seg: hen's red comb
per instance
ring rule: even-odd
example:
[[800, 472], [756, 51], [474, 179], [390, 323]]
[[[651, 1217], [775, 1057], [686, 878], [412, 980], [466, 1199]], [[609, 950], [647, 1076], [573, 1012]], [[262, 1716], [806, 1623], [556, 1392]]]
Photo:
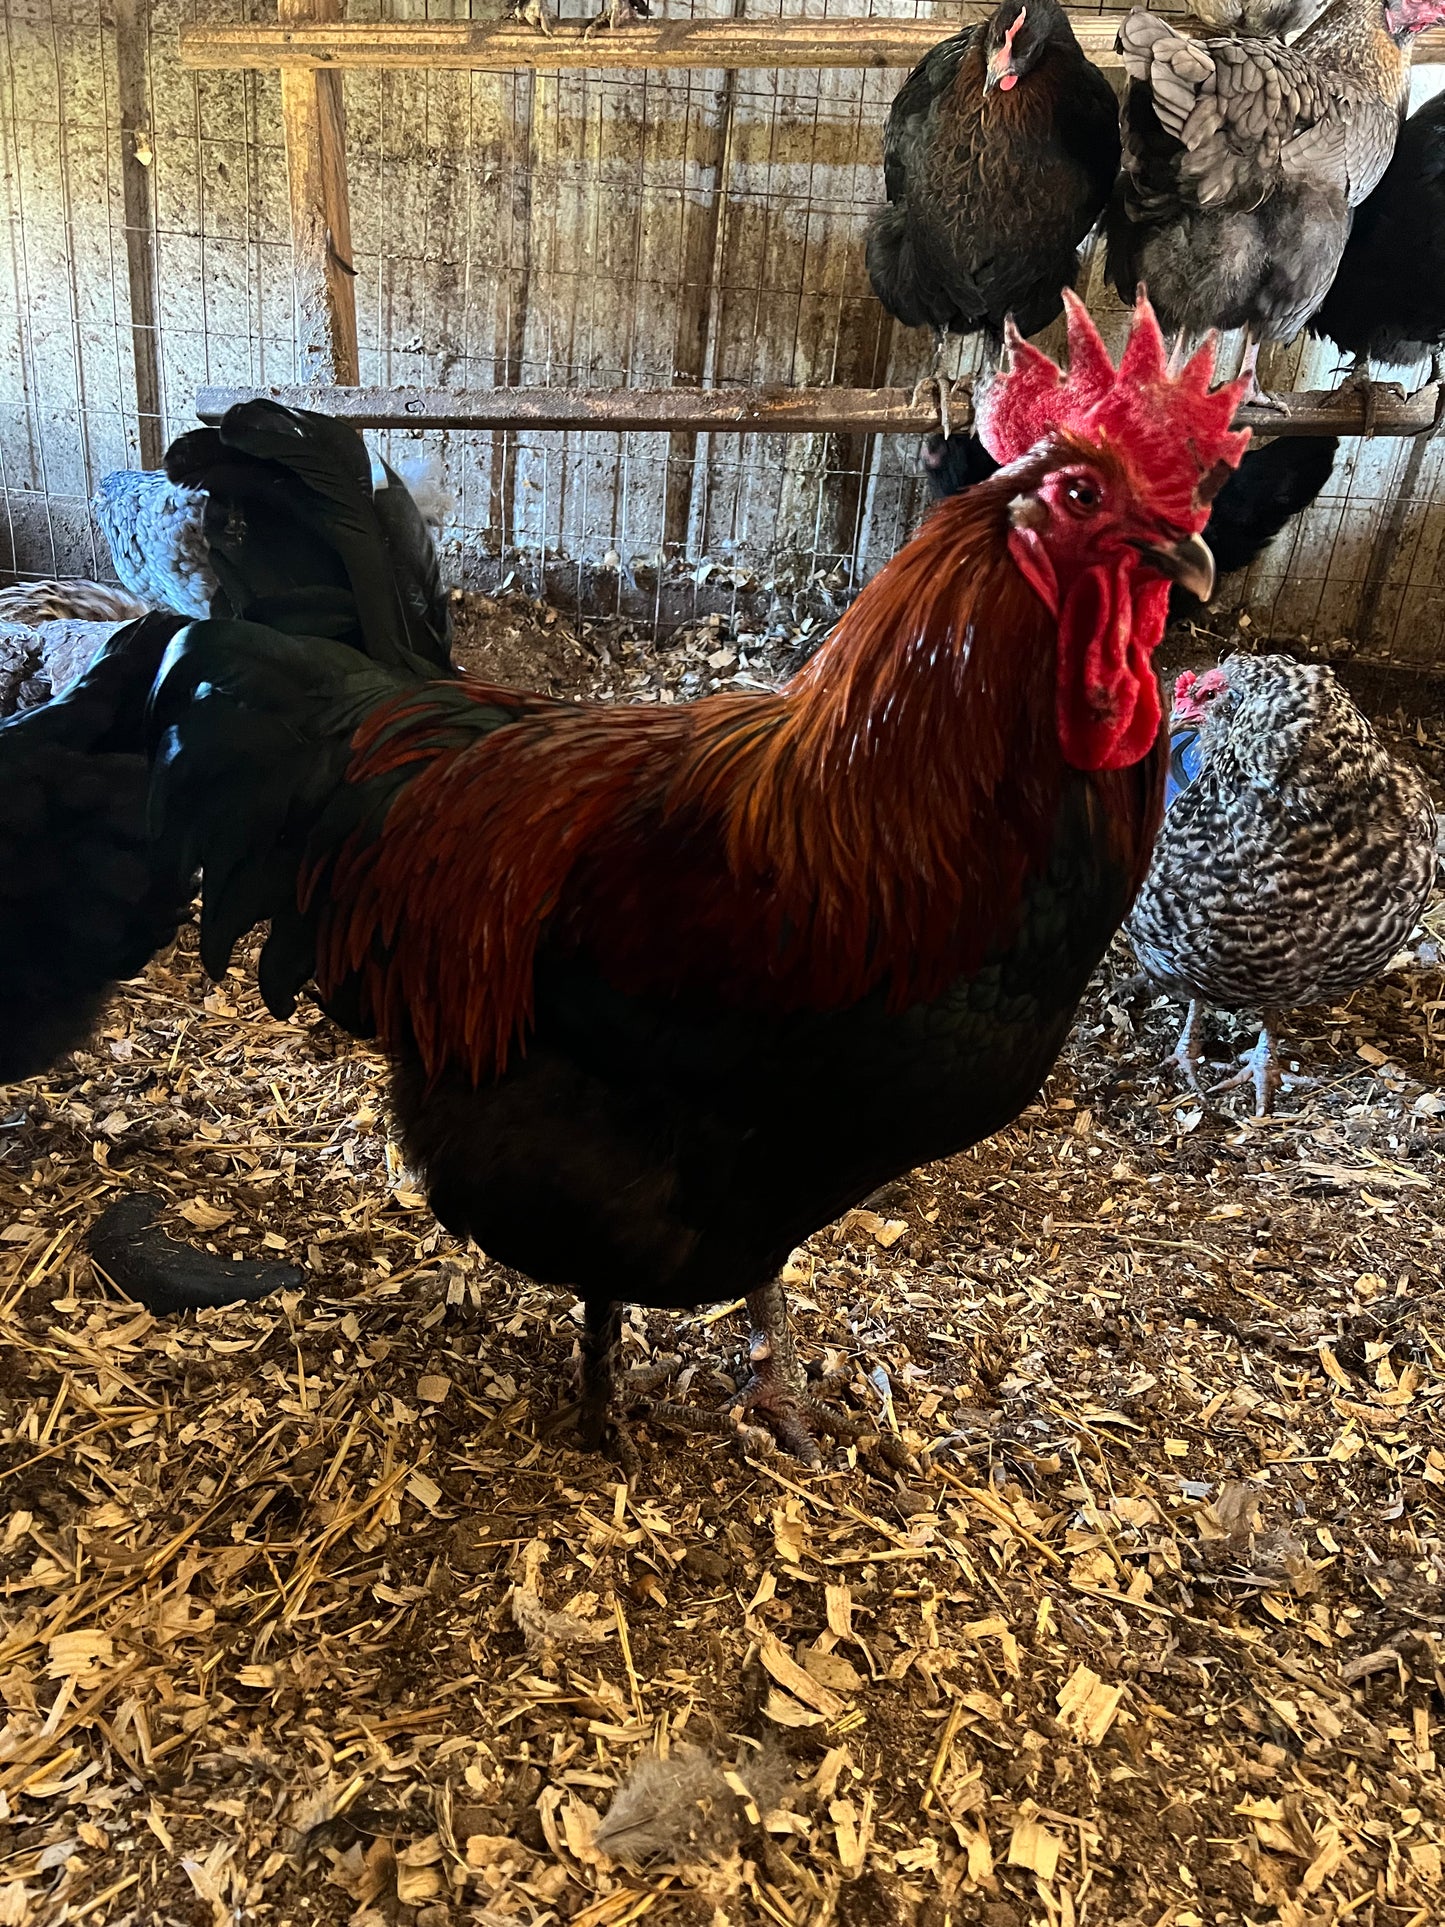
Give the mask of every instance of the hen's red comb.
[[1231, 423], [1249, 382], [1242, 379], [1213, 388], [1214, 340], [1212, 336], [1177, 373], [1170, 367], [1160, 326], [1142, 289], [1135, 307], [1129, 339], [1117, 369], [1082, 301], [1065, 289], [1069, 355], [1067, 376], [1047, 355], [1024, 340], [1010, 320], [1006, 325], [1007, 363], [978, 401], [976, 428], [980, 439], [993, 458], [1006, 465], [1061, 430], [1119, 449], [1145, 474], [1154, 507], [1171, 522], [1197, 530], [1204, 527], [1219, 465], [1233, 469], [1243, 456], [1250, 432], [1232, 430]]

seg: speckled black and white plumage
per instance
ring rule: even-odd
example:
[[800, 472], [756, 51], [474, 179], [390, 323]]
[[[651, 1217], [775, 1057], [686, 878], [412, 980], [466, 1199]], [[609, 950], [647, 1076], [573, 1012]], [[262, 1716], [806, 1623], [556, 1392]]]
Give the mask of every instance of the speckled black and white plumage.
[[1226, 1009], [1255, 1008], [1269, 1010], [1337, 999], [1374, 978], [1409, 936], [1427, 902], [1436, 870], [1436, 814], [1421, 774], [1393, 758], [1329, 669], [1279, 656], [1235, 656], [1222, 665], [1226, 688], [1207, 709], [1200, 725], [1200, 769], [1168, 809], [1150, 871], [1127, 925], [1142, 969], [1160, 988], [1179, 997]]

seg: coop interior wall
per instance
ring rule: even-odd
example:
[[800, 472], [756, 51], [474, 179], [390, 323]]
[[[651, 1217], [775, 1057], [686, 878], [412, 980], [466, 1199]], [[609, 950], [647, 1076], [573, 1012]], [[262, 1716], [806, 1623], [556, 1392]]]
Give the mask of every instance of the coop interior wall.
[[[881, 196], [881, 129], [900, 72], [394, 73], [347, 76], [346, 113], [362, 382], [445, 386], [912, 382], [931, 365], [931, 341], [892, 323], [871, 297], [861, 259], [865, 223]], [[296, 381], [286, 171], [277, 76], [186, 72], [174, 52], [182, 23], [259, 11], [228, 0], [1, 0], [0, 155], [6, 221], [0, 272], [0, 568], [23, 574], [108, 574], [87, 511], [88, 496], [109, 468], [152, 463], [169, 437], [191, 425], [199, 386]], [[452, 579], [485, 587], [504, 581], [676, 617], [695, 599], [838, 603], [899, 546], [924, 506], [913, 437], [447, 433], [431, 437], [459, 503], [444, 546]], [[1406, 664], [1440, 662], [1445, 565], [1440, 442], [1345, 441], [1331, 487], [1231, 592], [1267, 634], [1354, 640], [1365, 653]], [[1314, 342], [1265, 358], [1268, 385], [1319, 387], [1335, 380], [1335, 351]], [[500, 0], [428, 6], [388, 0], [386, 18], [501, 13]], [[1123, 318], [1093, 261], [1083, 285], [1116, 340]], [[787, 0], [779, 12], [857, 15], [860, 0]], [[906, 0], [872, 0], [871, 13], [936, 12], [942, 36], [959, 15]], [[692, 0], [695, 14], [741, 12], [740, 0]], [[1416, 100], [1445, 80], [1445, 68], [1416, 74]], [[383, 453], [410, 453], [421, 438], [381, 436]], [[960, 346], [945, 366], [969, 373], [974, 351]]]

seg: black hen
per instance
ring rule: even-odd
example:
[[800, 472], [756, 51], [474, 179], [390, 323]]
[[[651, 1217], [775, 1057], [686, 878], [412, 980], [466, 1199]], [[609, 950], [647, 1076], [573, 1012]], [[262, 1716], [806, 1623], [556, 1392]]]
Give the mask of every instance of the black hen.
[[230, 408], [219, 426], [185, 434], [167, 450], [166, 472], [172, 482], [205, 495], [203, 527], [211, 568], [219, 585], [211, 604], [212, 615], [255, 621], [291, 634], [343, 641], [378, 663], [425, 675], [450, 674], [450, 615], [430, 529], [400, 477], [383, 463], [388, 486], [374, 487], [370, 458], [358, 433], [334, 418], [260, 399]]
[[943, 41], [910, 73], [891, 106], [883, 147], [888, 206], [876, 217], [868, 238], [866, 265], [882, 305], [906, 325], [963, 333], [984, 329], [997, 339], [1010, 312], [1026, 336], [1050, 324], [1062, 311], [1061, 290], [1077, 278], [1077, 250], [1105, 207], [1119, 164], [1118, 108], [1106, 77], [1086, 59], [1057, 0], [1004, 0], [989, 19]]
[[[1213, 554], [1220, 577], [1249, 567], [1292, 518], [1316, 500], [1332, 474], [1339, 438], [1328, 436], [1283, 437], [1251, 446], [1214, 499], [1203, 538]], [[998, 466], [975, 434], [928, 437], [923, 459], [930, 490], [938, 498], [961, 492], [994, 473]], [[1188, 590], [1177, 586], [1171, 590], [1170, 613], [1175, 619], [1199, 609], [1198, 599]]]
[[189, 877], [159, 863], [147, 837], [146, 704], [167, 645], [184, 619], [156, 613], [118, 630], [87, 671], [65, 694], [0, 725], [0, 899], [4, 905], [6, 941], [0, 956], [0, 1083], [32, 1076], [84, 1041], [112, 984], [137, 972], [173, 938], [190, 897]]
[[1445, 95], [1436, 95], [1407, 120], [1385, 177], [1358, 212], [1335, 280], [1312, 326], [1362, 363], [1370, 360], [1401, 367], [1439, 356], [1445, 345]]

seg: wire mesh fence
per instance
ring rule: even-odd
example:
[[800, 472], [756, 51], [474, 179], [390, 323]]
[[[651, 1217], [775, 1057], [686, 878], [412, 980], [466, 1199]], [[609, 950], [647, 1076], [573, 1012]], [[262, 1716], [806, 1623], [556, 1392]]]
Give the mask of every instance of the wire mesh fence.
[[[933, 361], [928, 336], [893, 325], [870, 294], [862, 238], [882, 193], [879, 140], [900, 71], [536, 72], [367, 72], [347, 76], [348, 159], [362, 382], [454, 387], [913, 383]], [[249, 0], [0, 0], [5, 40], [0, 109], [6, 244], [0, 264], [0, 568], [24, 575], [109, 573], [88, 515], [88, 496], [111, 467], [153, 464], [204, 386], [298, 380], [286, 166], [277, 75], [186, 71], [176, 56], [179, 27], [260, 14]], [[455, 500], [443, 553], [452, 580], [484, 588], [510, 581], [587, 613], [619, 609], [663, 629], [710, 609], [755, 621], [838, 607], [904, 540], [925, 503], [916, 441], [909, 437], [474, 432], [376, 438], [389, 456], [434, 450]], [[1260, 632], [1426, 668], [1442, 660], [1441, 445], [1348, 441], [1325, 494], [1230, 591]], [[1328, 344], [1304, 343], [1265, 360], [1267, 385], [1330, 386], [1338, 359]], [[959, 14], [906, 0], [788, 0], [778, 14], [928, 13], [950, 32]], [[502, 2], [370, 8], [358, 1], [348, 18], [496, 17]], [[1095, 261], [1082, 282], [1107, 329], [1123, 319]], [[741, 13], [740, 0], [694, 0], [695, 15]], [[978, 350], [956, 343], [944, 367], [969, 374]]]

